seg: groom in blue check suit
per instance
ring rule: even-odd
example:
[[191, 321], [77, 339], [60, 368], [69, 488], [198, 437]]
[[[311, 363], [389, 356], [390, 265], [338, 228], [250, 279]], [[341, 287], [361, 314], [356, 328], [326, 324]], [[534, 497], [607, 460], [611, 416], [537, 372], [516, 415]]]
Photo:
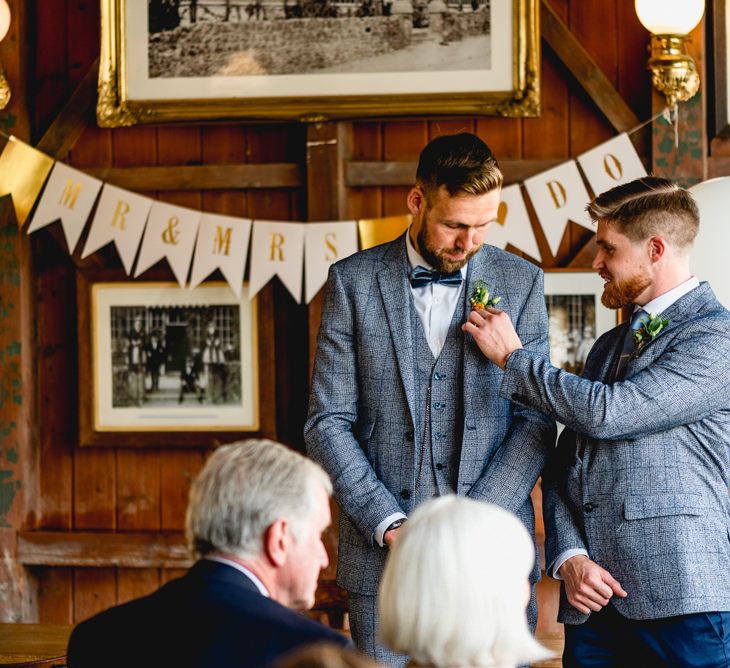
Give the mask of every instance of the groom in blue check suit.
[[[475, 286], [480, 279], [512, 317], [528, 349], [547, 355], [547, 320], [541, 270], [518, 257], [482, 243], [489, 225], [497, 219], [502, 176], [490, 149], [476, 136], [465, 133], [434, 139], [420, 154], [416, 185], [406, 198], [414, 222], [405, 234], [395, 241], [359, 253], [334, 265], [330, 270], [314, 367], [309, 412], [305, 433], [308, 454], [331, 474], [340, 510], [338, 581], [349, 592], [351, 633], [359, 649], [390, 665], [402, 665], [406, 660], [376, 645], [378, 588], [389, 545], [397, 539], [399, 528], [416, 505], [435, 496], [454, 493], [496, 503], [516, 513], [531, 531], [535, 527], [530, 495], [554, 439], [554, 422], [539, 413], [517, 407], [497, 395], [503, 372], [486, 361], [470, 337], [462, 333]], [[536, 619], [534, 595], [531, 608], [533, 626]]]
[[547, 358], [522, 347], [507, 314], [495, 310], [472, 316], [466, 327], [489, 358], [505, 370], [500, 395], [520, 406], [544, 411], [566, 424], [555, 456], [543, 476], [547, 571], [563, 582], [559, 620], [566, 623], [565, 666], [730, 666], [730, 313], [717, 301], [708, 283], [700, 283], [689, 270], [689, 253], [699, 226], [698, 210], [689, 192], [664, 179], [647, 177], [607, 191], [587, 207], [598, 226], [595, 267], [606, 282], [602, 302], [612, 308], [635, 305], [631, 320], [600, 337], [589, 354], [582, 378], [552, 367]]

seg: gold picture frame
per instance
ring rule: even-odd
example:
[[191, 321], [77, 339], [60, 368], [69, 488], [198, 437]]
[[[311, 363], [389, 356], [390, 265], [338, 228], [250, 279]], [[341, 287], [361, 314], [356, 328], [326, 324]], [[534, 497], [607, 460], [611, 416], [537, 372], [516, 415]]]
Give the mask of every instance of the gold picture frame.
[[[102, 127], [130, 126], [138, 124], [239, 118], [314, 121], [342, 118], [443, 114], [491, 115], [511, 117], [538, 116], [540, 111], [540, 73], [539, 0], [474, 0], [476, 9], [488, 9], [489, 38], [488, 67], [473, 70], [373, 71], [346, 74], [296, 73], [282, 76], [258, 72], [254, 75], [156, 76], [150, 79], [150, 40], [147, 18], [147, 0], [101, 0], [101, 54], [98, 89], [97, 122]], [[251, 6], [288, 6], [285, 0], [256, 0]], [[342, 19], [310, 18], [303, 21], [354, 21], [350, 16]], [[178, 32], [186, 26], [178, 26], [169, 33], [180, 39], [191, 33]], [[446, 0], [463, 8], [467, 13], [469, 0]], [[281, 31], [287, 29], [285, 20], [268, 21]], [[396, 21], [396, 15], [369, 17], [368, 19]], [[314, 30], [313, 24], [300, 23], [296, 30]], [[465, 21], [453, 9], [451, 21]], [[435, 49], [451, 44], [446, 37]], [[411, 35], [407, 20], [404, 34]], [[403, 62], [416, 62], [401, 55]], [[395, 0], [394, 5], [412, 0]], [[511, 53], [512, 57], [499, 57]]]

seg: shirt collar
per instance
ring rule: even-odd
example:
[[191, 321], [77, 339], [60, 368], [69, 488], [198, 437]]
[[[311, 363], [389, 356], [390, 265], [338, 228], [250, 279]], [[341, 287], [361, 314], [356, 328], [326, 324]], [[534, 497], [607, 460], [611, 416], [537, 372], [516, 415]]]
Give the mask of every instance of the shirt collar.
[[[413, 245], [410, 236], [410, 231], [411, 227], [410, 226], [406, 232], [406, 247], [409, 264], [411, 269], [413, 269], [417, 266], [422, 266], [433, 271], [433, 266], [426, 261]], [[468, 263], [460, 269], [463, 278], [465, 281], [466, 277]]]
[[261, 580], [251, 571], [238, 562], [218, 556], [209, 556], [205, 559], [227, 565], [243, 573], [248, 579], [252, 581], [262, 595], [270, 599], [270, 594], [268, 590]]
[[641, 308], [648, 314], [653, 313], [659, 315], [665, 311], [683, 296], [700, 285], [698, 278], [695, 275], [686, 281], [649, 302], [642, 307], [636, 306], [635, 310]]

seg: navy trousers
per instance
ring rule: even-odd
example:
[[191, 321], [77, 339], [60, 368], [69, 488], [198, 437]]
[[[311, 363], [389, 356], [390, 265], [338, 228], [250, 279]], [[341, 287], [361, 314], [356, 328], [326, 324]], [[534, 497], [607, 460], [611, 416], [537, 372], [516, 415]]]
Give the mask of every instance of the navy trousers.
[[679, 668], [730, 668], [730, 612], [715, 612], [692, 614], [652, 620], [633, 620], [622, 616], [610, 604], [597, 613], [593, 613], [585, 623], [580, 625], [565, 625], [565, 646], [562, 665], [566, 668], [601, 668], [635, 666], [646, 668], [674, 667]]

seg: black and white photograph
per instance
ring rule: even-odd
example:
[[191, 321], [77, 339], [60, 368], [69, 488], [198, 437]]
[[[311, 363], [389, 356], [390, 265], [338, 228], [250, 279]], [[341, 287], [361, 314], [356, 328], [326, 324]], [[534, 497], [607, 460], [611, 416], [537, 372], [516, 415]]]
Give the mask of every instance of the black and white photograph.
[[597, 338], [616, 324], [616, 312], [601, 305], [600, 299], [603, 289], [603, 280], [595, 273], [569, 271], [546, 271], [545, 276], [545, 297], [549, 321], [549, 339], [551, 363], [555, 366], [576, 374], [582, 373], [587, 355]]
[[96, 284], [93, 289], [92, 299], [95, 339], [94, 373], [96, 406], [96, 426], [97, 430], [122, 428], [126, 431], [175, 428], [215, 430], [256, 426], [257, 386], [256, 377], [257, 355], [254, 302], [249, 302], [247, 296], [239, 301], [227, 285], [207, 284], [192, 290], [184, 290], [172, 285], [136, 284]]
[[97, 120], [104, 126], [182, 119], [242, 116], [265, 118], [300, 118], [312, 114], [340, 117], [414, 112], [477, 113], [531, 117], [539, 113], [539, 41], [537, 0], [102, 0], [102, 42], [109, 47], [102, 54]]

